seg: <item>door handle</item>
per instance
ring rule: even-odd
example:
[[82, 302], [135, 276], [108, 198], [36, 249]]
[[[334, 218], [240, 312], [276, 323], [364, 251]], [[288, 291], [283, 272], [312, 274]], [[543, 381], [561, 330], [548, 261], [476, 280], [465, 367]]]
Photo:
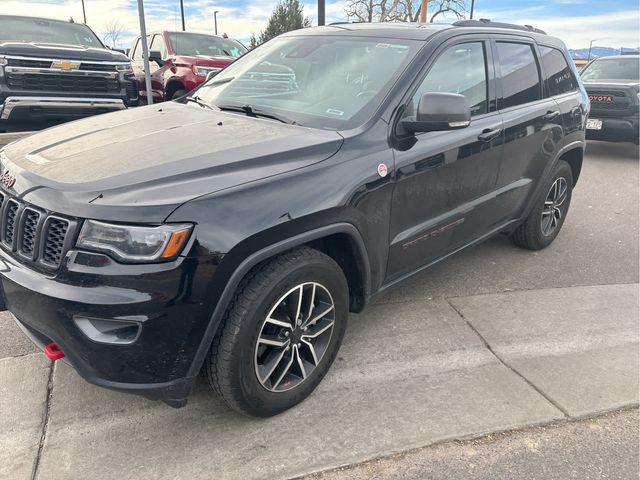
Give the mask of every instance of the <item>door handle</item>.
[[478, 135], [478, 140], [484, 142], [488, 142], [492, 140], [498, 136], [502, 133], [502, 129], [484, 129], [481, 134]]
[[553, 120], [559, 116], [560, 116], [560, 112], [558, 111], [548, 111], [544, 116], [543, 114], [543, 118], [545, 121], [549, 121]]

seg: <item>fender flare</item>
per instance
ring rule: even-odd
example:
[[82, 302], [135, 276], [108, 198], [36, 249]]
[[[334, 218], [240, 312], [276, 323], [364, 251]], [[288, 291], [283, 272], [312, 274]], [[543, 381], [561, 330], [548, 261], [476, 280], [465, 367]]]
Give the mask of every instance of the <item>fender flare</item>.
[[[563, 146], [550, 162], [547, 165], [528, 201], [522, 212], [520, 220], [525, 220], [535, 205], [535, 203], [541, 193], [541, 191], [546, 182], [549, 178], [553, 169], [557, 164], [562, 156], [568, 152], [575, 149], [580, 148], [584, 151], [585, 149], [585, 141], [575, 141]], [[574, 179], [574, 187], [577, 180], [578, 179]]]
[[285, 251], [318, 239], [339, 233], [348, 235], [355, 243], [358, 256], [363, 268], [363, 283], [366, 300], [370, 297], [370, 265], [365, 245], [359, 230], [351, 223], [338, 223], [325, 226], [302, 233], [265, 247], [251, 254], [238, 265], [229, 278], [209, 320], [207, 327], [187, 374], [188, 378], [194, 378], [198, 375], [225, 312], [242, 279], [254, 266], [263, 261]]

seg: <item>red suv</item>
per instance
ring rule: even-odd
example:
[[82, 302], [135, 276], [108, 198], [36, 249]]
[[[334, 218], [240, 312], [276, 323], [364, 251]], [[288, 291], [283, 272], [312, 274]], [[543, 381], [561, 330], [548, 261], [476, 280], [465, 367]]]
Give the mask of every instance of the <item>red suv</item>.
[[[213, 35], [179, 32], [162, 31], [148, 34], [147, 38], [149, 51], [153, 100], [157, 102], [174, 99], [182, 96], [202, 83], [209, 72], [217, 72], [231, 63], [247, 51], [246, 47], [236, 40]], [[135, 75], [138, 81], [140, 98], [141, 102], [145, 102], [147, 93], [145, 84], [142, 45], [139, 36], [135, 41], [129, 53]]]

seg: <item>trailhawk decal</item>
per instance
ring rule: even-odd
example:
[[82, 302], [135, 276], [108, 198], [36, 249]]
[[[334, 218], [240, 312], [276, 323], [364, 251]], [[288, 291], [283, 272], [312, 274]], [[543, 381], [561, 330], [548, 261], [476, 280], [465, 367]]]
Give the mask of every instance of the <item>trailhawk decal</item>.
[[464, 223], [465, 218], [463, 217], [450, 223], [430, 231], [402, 245], [402, 249], [404, 250], [414, 246], [422, 242], [435, 237]]

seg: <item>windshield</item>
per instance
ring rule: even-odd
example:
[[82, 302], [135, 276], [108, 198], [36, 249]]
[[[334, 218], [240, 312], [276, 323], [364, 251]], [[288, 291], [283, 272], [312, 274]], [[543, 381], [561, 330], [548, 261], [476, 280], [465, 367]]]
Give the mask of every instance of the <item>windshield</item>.
[[237, 58], [244, 54], [247, 50], [244, 46], [235, 40], [222, 38], [209, 35], [204, 35], [177, 33], [170, 33], [169, 35], [173, 50], [177, 55], [194, 56], [202, 55], [205, 56], [227, 56]]
[[640, 59], [636, 58], [614, 58], [610, 59], [603, 58], [592, 61], [581, 73], [583, 81], [600, 81], [607, 80], [629, 82], [639, 82]]
[[197, 93], [200, 99], [214, 106], [249, 106], [253, 109], [284, 116], [298, 124], [315, 128], [338, 129], [352, 128], [364, 123], [378, 107], [400, 73], [417, 51], [421, 43], [408, 40], [381, 40], [365, 37], [359, 38], [335, 36], [302, 36], [276, 38], [257, 48], [229, 66], [202, 86]]
[[24, 17], [0, 17], [0, 42], [11, 41], [73, 45], [103, 48], [102, 43], [88, 27], [82, 24], [50, 20]]

